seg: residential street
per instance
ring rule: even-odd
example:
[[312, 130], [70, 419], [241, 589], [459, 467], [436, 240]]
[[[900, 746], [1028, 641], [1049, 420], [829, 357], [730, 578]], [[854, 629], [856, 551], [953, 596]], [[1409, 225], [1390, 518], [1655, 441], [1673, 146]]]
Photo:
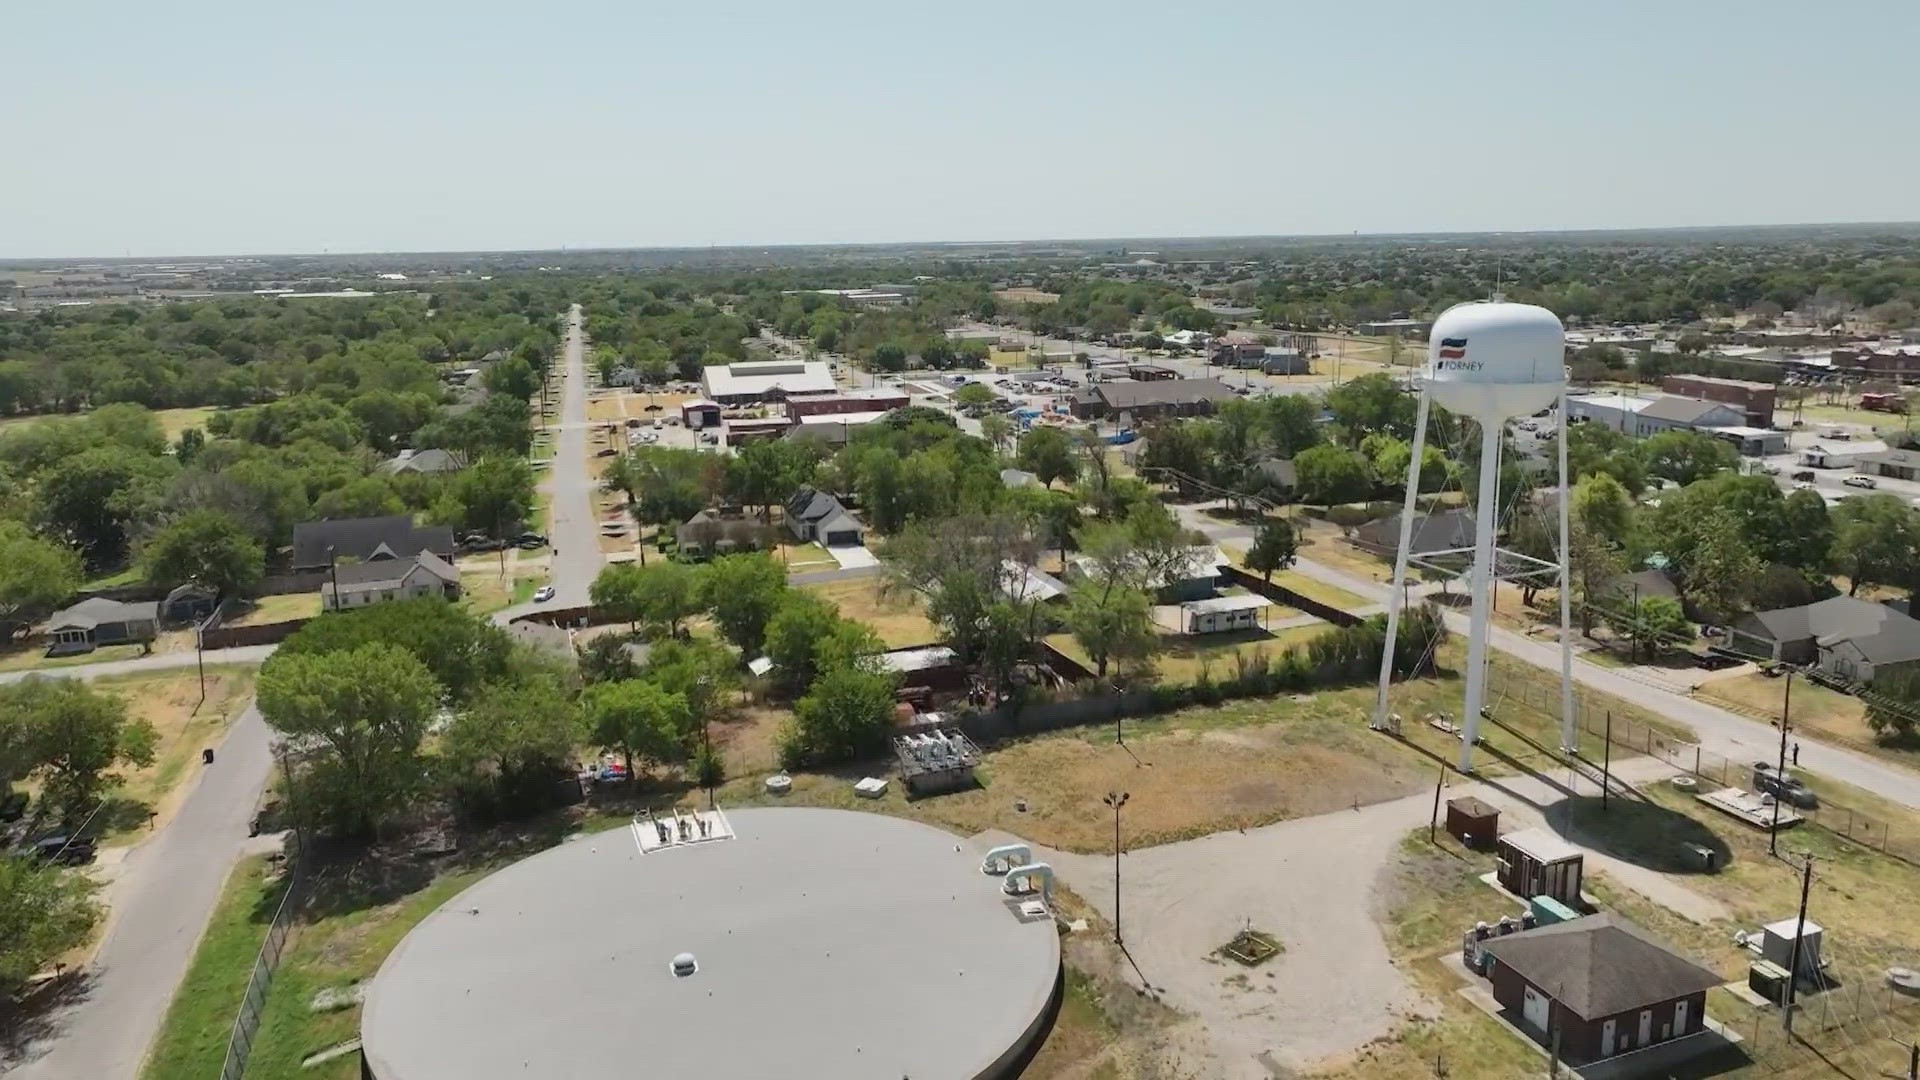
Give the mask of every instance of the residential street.
[[553, 551], [550, 583], [555, 589], [555, 598], [543, 604], [520, 604], [495, 614], [494, 621], [502, 625], [516, 617], [543, 609], [583, 606], [589, 602], [589, 590], [603, 564], [592, 498], [596, 483], [589, 469], [587, 398], [582, 309], [576, 304], [570, 309], [563, 351], [563, 384], [553, 463], [542, 486], [550, 492], [553, 517], [549, 538]]
[[234, 726], [177, 817], [159, 834], [131, 851], [106, 897], [112, 912], [108, 935], [95, 960], [87, 987], [53, 1019], [49, 1040], [27, 1051], [44, 1055], [5, 1074], [15, 1080], [134, 1080], [197, 946], [227, 876], [248, 843], [248, 824], [271, 767], [270, 731], [256, 709], [251, 706]]
[[[70, 666], [23, 670], [0, 673], [0, 683], [13, 683], [34, 675], [53, 677], [86, 679], [195, 666], [197, 661], [195, 652], [185, 651]], [[204, 655], [207, 664], [249, 664], [261, 662], [274, 651], [274, 645], [257, 645], [210, 651]]]

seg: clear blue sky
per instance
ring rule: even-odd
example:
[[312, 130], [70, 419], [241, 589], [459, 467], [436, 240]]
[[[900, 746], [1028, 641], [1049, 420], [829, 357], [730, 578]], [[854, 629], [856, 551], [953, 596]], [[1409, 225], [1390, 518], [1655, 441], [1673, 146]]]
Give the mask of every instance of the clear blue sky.
[[0, 152], [0, 257], [466, 249], [1609, 227], [1920, 219], [1920, 89], [1914, 80], [1920, 1], [1825, 2], [1360, 0], [1187, 4], [1147, 2], [567, 3], [324, 0], [316, 3], [64, 1], [13, 4], [0, 19], [0, 65], [9, 91]]

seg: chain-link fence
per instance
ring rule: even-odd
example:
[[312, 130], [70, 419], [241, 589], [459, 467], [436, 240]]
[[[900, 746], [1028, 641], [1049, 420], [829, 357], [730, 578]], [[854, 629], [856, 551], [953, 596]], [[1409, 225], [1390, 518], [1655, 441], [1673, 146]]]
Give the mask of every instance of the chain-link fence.
[[[1604, 740], [1611, 734], [1612, 745], [1630, 752], [1658, 758], [1718, 787], [1752, 788], [1755, 762], [1730, 760], [1663, 730], [1619, 716], [1608, 717], [1608, 710], [1585, 701], [1576, 687], [1575, 714], [1581, 731]], [[1793, 807], [1803, 819], [1840, 837], [1913, 864], [1920, 865], [1920, 832], [1893, 827], [1888, 821], [1822, 797], [1815, 807]], [[1516, 703], [1558, 718], [1561, 707], [1558, 684], [1504, 676], [1492, 671], [1489, 680], [1489, 697], [1497, 701]]]
[[251, 976], [234, 1022], [220, 1080], [239, 1080], [243, 1077], [275, 972], [287, 942], [294, 913], [298, 906], [305, 880], [305, 858], [297, 830], [288, 834], [286, 854], [287, 885], [253, 966]]

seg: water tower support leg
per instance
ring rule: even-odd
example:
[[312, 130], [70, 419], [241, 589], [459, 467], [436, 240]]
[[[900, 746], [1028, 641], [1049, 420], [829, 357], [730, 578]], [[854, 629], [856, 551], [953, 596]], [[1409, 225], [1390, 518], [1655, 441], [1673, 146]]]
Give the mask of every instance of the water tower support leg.
[[1487, 648], [1491, 614], [1491, 598], [1500, 465], [1500, 450], [1504, 424], [1498, 417], [1482, 420], [1482, 440], [1476, 520], [1475, 550], [1470, 579], [1471, 608], [1462, 745], [1458, 771], [1471, 772], [1473, 751], [1480, 727], [1485, 688]]
[[1373, 726], [1380, 729], [1386, 726], [1393, 661], [1405, 593], [1409, 556], [1431, 398], [1423, 389], [1419, 396], [1411, 448], [1411, 455], [1394, 569], [1387, 605], [1387, 625]]
[[1573, 638], [1571, 615], [1570, 500], [1568, 466], [1568, 448], [1566, 434], [1567, 394], [1564, 384], [1559, 397], [1556, 422], [1558, 438], [1558, 493], [1560, 644], [1562, 716], [1561, 750], [1571, 757], [1579, 750], [1572, 678]]

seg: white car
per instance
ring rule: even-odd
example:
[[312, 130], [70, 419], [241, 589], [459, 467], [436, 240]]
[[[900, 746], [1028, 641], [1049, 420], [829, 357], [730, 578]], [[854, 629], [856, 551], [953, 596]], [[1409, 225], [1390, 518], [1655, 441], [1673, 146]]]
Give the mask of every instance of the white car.
[[552, 600], [555, 595], [555, 590], [553, 586], [549, 585], [538, 588], [533, 596], [533, 601], [537, 603], [543, 603]]
[[1842, 484], [1846, 486], [1871, 490], [1877, 487], [1875, 479], [1869, 476], [1861, 475], [1851, 475], [1842, 480]]

